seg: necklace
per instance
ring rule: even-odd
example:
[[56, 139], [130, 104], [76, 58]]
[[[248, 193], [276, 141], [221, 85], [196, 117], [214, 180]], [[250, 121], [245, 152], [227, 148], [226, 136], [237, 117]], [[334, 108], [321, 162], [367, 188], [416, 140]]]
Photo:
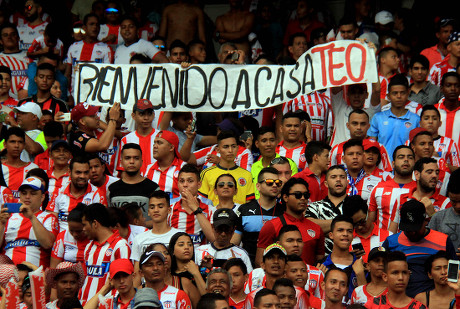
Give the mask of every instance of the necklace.
[[[262, 219], [263, 224], [264, 224], [268, 221], [271, 219], [266, 219], [265, 221], [263, 214], [263, 210], [261, 206], [259, 201], [261, 200], [256, 201], [258, 202], [259, 206]], [[274, 208], [272, 214], [272, 216], [271, 216], [273, 219], [276, 209], [277, 203], [274, 204], [276, 205], [272, 208]]]

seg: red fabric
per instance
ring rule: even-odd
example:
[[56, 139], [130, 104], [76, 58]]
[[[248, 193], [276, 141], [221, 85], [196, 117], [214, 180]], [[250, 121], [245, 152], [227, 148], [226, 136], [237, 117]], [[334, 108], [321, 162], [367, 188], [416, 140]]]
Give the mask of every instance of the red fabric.
[[325, 174], [322, 174], [320, 179], [318, 180], [317, 176], [307, 167], [302, 171], [292, 176], [296, 178], [301, 178], [308, 182], [310, 195], [309, 202], [314, 202], [319, 201], [325, 198], [328, 194], [328, 190], [325, 184], [325, 178], [326, 178]]

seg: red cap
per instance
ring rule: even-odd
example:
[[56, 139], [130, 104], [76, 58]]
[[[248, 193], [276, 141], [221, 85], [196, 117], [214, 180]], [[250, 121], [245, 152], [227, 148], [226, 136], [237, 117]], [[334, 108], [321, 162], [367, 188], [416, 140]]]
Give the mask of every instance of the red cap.
[[418, 134], [419, 134], [423, 132], [428, 132], [425, 128], [419, 127], [416, 128], [410, 131], [409, 136], [409, 140], [411, 144], [413, 140]]
[[363, 145], [364, 151], [365, 151], [373, 147], [376, 147], [378, 151], [379, 149], [380, 151], [380, 145], [377, 141], [369, 139], [364, 139], [363, 141]]
[[83, 102], [78, 104], [73, 108], [71, 112], [71, 116], [72, 120], [77, 124], [79, 120], [85, 116], [91, 116], [96, 115], [99, 111], [99, 107], [95, 106], [89, 105], [85, 102]]
[[133, 265], [129, 259], [116, 259], [115, 261], [111, 262], [109, 271], [110, 275], [110, 279], [114, 279], [112, 278], [119, 272], [123, 272], [127, 274], [131, 274], [135, 271]]
[[149, 109], [154, 109], [153, 105], [150, 100], [146, 99], [140, 99], [134, 104], [133, 108], [133, 112], [137, 111], [142, 112]]
[[170, 144], [174, 146], [174, 148], [175, 154], [177, 158], [181, 159], [181, 157], [179, 153], [179, 139], [177, 135], [171, 131], [163, 130], [158, 133], [157, 136], [158, 137], [162, 138], [169, 142]]

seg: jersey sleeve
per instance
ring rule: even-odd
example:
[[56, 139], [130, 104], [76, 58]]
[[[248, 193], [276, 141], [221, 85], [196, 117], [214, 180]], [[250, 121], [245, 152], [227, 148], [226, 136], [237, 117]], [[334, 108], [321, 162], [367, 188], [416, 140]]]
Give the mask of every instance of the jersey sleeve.
[[275, 242], [276, 236], [275, 228], [272, 222], [268, 220], [263, 226], [260, 232], [259, 231], [259, 236], [257, 244], [257, 248], [261, 248], [264, 249]]
[[[208, 181], [206, 177], [206, 170], [204, 170], [201, 174], [201, 186], [199, 189], [199, 193], [203, 196], [207, 198], [208, 198], [209, 193], [211, 189], [209, 185]], [[252, 180], [251, 181], [252, 183]]]
[[447, 155], [447, 162], [454, 166], [458, 166], [460, 165], [460, 161], [457, 144], [456, 143], [452, 141], [452, 146], [451, 144], [450, 150]]
[[325, 235], [321, 228], [319, 228], [318, 231], [320, 235], [318, 240], [318, 244], [316, 247], [316, 255], [324, 255], [325, 253]]
[[176, 298], [176, 308], [179, 309], [191, 309], [191, 302], [189, 296], [182, 290], [178, 290]]
[[139, 261], [141, 252], [140, 238], [138, 237], [143, 234], [141, 233], [134, 238], [133, 244], [131, 250], [131, 260], [135, 261]]
[[64, 256], [64, 237], [65, 231], [61, 231], [58, 235], [52, 249], [51, 256], [52, 258], [63, 260]]
[[197, 165], [198, 166], [204, 165], [206, 162], [206, 158], [209, 153], [210, 153], [210, 149], [211, 148], [207, 147], [205, 148], [204, 148], [194, 152], [193, 154], [194, 154], [196, 159]]
[[27, 51], [29, 53], [35, 52], [41, 49], [40, 47], [40, 43], [37, 40], [37, 38], [35, 38], [30, 46]]
[[122, 239], [120, 240], [119, 240], [114, 249], [114, 251], [112, 255], [112, 259], [111, 260], [113, 261], [117, 259], [130, 259], [131, 251], [127, 242], [123, 239]]
[[46, 216], [44, 220], [43, 225], [48, 231], [52, 232], [54, 236], [57, 236], [59, 232], [59, 224], [58, 220], [54, 214], [50, 214]]
[[51, 198], [49, 203], [46, 208], [47, 211], [53, 212], [57, 212], [56, 205], [56, 200], [60, 199], [59, 198], [59, 196], [58, 196], [54, 198], [53, 197]]
[[368, 211], [371, 212], [376, 212], [377, 210], [377, 203], [375, 195], [376, 193], [376, 188], [379, 186], [375, 186], [371, 192], [370, 197], [368, 200]]

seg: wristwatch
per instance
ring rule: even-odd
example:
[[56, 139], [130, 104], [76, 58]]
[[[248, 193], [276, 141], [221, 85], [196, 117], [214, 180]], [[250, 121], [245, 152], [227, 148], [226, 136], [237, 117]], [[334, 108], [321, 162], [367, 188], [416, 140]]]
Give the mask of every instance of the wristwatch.
[[202, 213], [203, 213], [203, 210], [199, 207], [192, 213], [195, 215]]

